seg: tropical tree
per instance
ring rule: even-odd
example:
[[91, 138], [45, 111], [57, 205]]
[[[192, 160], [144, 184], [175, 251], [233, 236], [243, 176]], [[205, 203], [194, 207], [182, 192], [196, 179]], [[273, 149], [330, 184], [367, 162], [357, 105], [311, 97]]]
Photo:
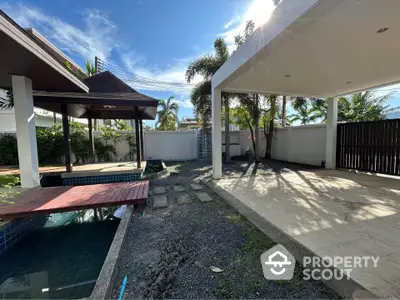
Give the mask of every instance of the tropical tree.
[[[399, 107], [390, 107], [386, 102], [391, 98], [391, 94], [380, 95], [378, 96], [373, 91], [367, 91], [363, 92], [359, 92], [346, 97], [340, 97], [338, 101], [338, 121], [343, 122], [351, 122], [372, 121], [386, 119], [389, 114], [398, 111]], [[327, 99], [310, 98], [311, 107], [306, 111], [302, 111], [302, 119], [305, 121], [301, 124], [305, 124], [319, 120], [326, 123], [327, 117]]]
[[4, 94], [2, 97], [0, 93], [0, 110], [9, 110], [13, 108], [14, 106], [14, 102], [12, 89], [8, 89], [10, 90], [3, 90]]
[[275, 130], [275, 126], [278, 108], [278, 97], [275, 95], [270, 95], [267, 100], [269, 104], [269, 109], [265, 115], [263, 122], [264, 124], [264, 135], [266, 139], [266, 146], [265, 157], [266, 159], [270, 159], [272, 154], [272, 146], [273, 134]]
[[116, 130], [121, 131], [132, 131], [133, 129], [127, 122], [121, 119], [115, 119], [114, 122], [113, 126], [114, 126]]
[[85, 64], [85, 68], [83, 72], [81, 69], [74, 68], [69, 62], [70, 61], [65, 61], [65, 66], [76, 76], [81, 79], [83, 79], [87, 78], [96, 74], [96, 70], [94, 65], [88, 60], [87, 60]]
[[290, 120], [290, 122], [294, 122], [299, 121], [303, 125], [308, 124], [317, 120], [316, 114], [315, 113], [315, 109], [314, 112], [312, 107], [311, 109], [310, 103], [311, 100], [306, 98], [300, 97], [296, 97], [292, 102], [292, 106], [295, 111], [295, 113], [289, 116]]
[[[201, 75], [204, 79], [194, 87], [191, 94], [191, 101], [194, 107], [195, 114], [204, 126], [210, 121], [212, 109], [211, 98], [211, 77], [228, 59], [230, 55], [227, 45], [223, 38], [217, 38], [214, 43], [215, 54], [208, 54], [193, 61], [189, 65], [186, 72], [186, 78], [187, 82], [191, 83], [196, 75]], [[229, 105], [230, 95], [227, 93], [223, 93], [222, 98], [225, 108], [225, 133], [226, 159], [230, 158], [229, 124]]]
[[176, 125], [178, 121], [178, 114], [179, 108], [178, 104], [173, 100], [175, 100], [173, 96], [170, 96], [167, 101], [163, 100], [159, 100], [159, 101], [158, 105], [159, 109], [157, 113], [158, 117], [158, 119], [156, 123], [157, 130], [176, 130]]
[[378, 95], [370, 91], [364, 91], [366, 92], [357, 93], [352, 95], [348, 97], [341, 97], [338, 102], [338, 121], [353, 122], [369, 121], [382, 120], [387, 118], [390, 113], [397, 112], [399, 109], [399, 107], [390, 107], [386, 102], [391, 98], [392, 94]]

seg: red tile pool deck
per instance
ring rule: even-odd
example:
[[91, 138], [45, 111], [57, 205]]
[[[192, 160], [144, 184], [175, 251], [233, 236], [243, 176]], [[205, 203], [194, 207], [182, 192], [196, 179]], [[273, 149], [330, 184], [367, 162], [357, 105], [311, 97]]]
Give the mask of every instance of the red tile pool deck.
[[116, 206], [126, 204], [136, 204], [145, 203], [148, 197], [149, 185], [149, 181], [140, 181], [136, 182], [129, 182], [100, 184], [80, 186], [72, 186], [41, 188], [39, 187], [28, 190], [11, 199], [12, 203], [0, 203], [0, 220], [9, 220], [26, 216], [51, 213], [56, 212], [62, 212], [110, 206]]

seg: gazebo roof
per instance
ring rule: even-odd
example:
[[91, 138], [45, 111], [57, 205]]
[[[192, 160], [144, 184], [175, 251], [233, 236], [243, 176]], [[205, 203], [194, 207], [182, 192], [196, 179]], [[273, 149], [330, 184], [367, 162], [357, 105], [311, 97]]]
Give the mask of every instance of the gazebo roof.
[[88, 88], [84, 83], [68, 70], [65, 66], [61, 64], [55, 55], [36, 41], [33, 37], [9, 17], [0, 9], [0, 47], [1, 51], [0, 60], [0, 88], [11, 88], [11, 75], [18, 75], [25, 76], [31, 79], [33, 89], [40, 90], [63, 92], [69, 91], [74, 92], [87, 92]]
[[[35, 106], [55, 112], [61, 113], [61, 104], [67, 104], [68, 114], [73, 117], [82, 118], [109, 119], [134, 119], [139, 117], [145, 120], [151, 120], [155, 119], [157, 111], [158, 100], [142, 94], [132, 88], [109, 71], [106, 71], [83, 80], [89, 87], [89, 93], [69, 93], [49, 92], [35, 91], [33, 94]], [[136, 113], [135, 108], [137, 106], [139, 114]]]

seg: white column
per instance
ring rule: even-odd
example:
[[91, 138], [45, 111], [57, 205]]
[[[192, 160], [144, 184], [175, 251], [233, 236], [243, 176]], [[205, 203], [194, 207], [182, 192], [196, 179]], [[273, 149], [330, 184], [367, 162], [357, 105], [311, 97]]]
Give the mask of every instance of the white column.
[[35, 124], [35, 117], [33, 104], [32, 87], [32, 82], [28, 77], [12, 75], [12, 81], [13, 95], [14, 99], [15, 117], [17, 136], [19, 165], [21, 180], [21, 187], [34, 187], [40, 185], [39, 174], [39, 169], [36, 137]]
[[336, 169], [336, 154], [337, 132], [337, 124], [338, 102], [338, 98], [328, 98], [327, 122], [326, 133], [326, 168], [331, 169]]
[[213, 175], [213, 179], [220, 179], [222, 176], [222, 145], [221, 122], [221, 90], [217, 88], [212, 88], [212, 159]]

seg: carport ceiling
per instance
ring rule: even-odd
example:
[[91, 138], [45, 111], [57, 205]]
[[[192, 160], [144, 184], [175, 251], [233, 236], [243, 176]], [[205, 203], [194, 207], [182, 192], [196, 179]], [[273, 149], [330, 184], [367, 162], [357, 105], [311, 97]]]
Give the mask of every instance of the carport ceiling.
[[29, 77], [32, 81], [33, 89], [38, 90], [65, 92], [87, 92], [88, 88], [84, 83], [75, 76], [52, 55], [42, 47], [17, 24], [2, 11], [0, 9], [0, 88], [11, 88], [11, 75], [19, 75]]
[[341, 95], [366, 89], [400, 82], [400, 16], [400, 0], [394, 0], [284, 0], [274, 12], [269, 21], [256, 31], [254, 35], [242, 46], [233, 55], [213, 77], [213, 87], [218, 86], [227, 91], [244, 91], [299, 96], [314, 96], [325, 97]]

